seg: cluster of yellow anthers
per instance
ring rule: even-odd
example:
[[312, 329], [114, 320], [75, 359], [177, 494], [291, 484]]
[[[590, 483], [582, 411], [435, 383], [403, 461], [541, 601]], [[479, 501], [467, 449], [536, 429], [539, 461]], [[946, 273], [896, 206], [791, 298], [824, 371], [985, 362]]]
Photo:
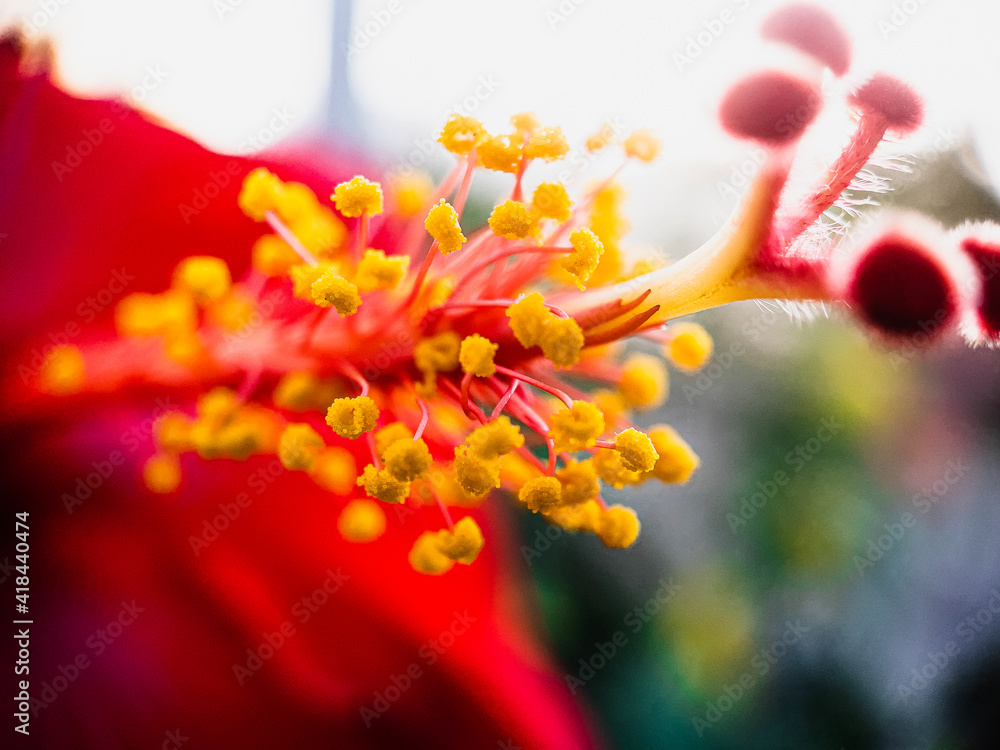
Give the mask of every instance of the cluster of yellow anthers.
[[[531, 160], [560, 160], [570, 149], [559, 128], [541, 128], [530, 113], [513, 117], [511, 133], [493, 136], [471, 117], [452, 116], [439, 140], [460, 162], [437, 190], [424, 177], [410, 177], [388, 186], [390, 214], [410, 222], [383, 248], [368, 247], [377, 237], [385, 201], [381, 185], [360, 176], [336, 186], [328, 208], [303, 184], [284, 182], [265, 168], [254, 169], [244, 180], [238, 203], [247, 216], [271, 227], [253, 246], [251, 273], [235, 284], [224, 261], [211, 257], [187, 257], [177, 268], [171, 289], [159, 294], [132, 294], [117, 307], [117, 326], [123, 337], [161, 337], [167, 360], [207, 382], [243, 375], [239, 390], [217, 385], [198, 400], [194, 416], [170, 412], [155, 425], [158, 451], [144, 467], [145, 485], [157, 493], [172, 493], [182, 482], [178, 455], [190, 450], [207, 459], [273, 454], [287, 470], [307, 473], [318, 485], [349, 498], [338, 523], [340, 534], [352, 541], [374, 541], [386, 528], [383, 504], [439, 506], [446, 527], [422, 534], [410, 550], [411, 566], [433, 575], [474, 561], [485, 541], [471, 516], [452, 522], [449, 507], [473, 507], [494, 488], [508, 488], [523, 506], [568, 530], [593, 532], [609, 547], [627, 548], [637, 537], [640, 526], [633, 510], [604, 503], [601, 483], [617, 489], [653, 478], [670, 483], [686, 482], [699, 461], [673, 429], [662, 424], [643, 434], [629, 423], [628, 411], [658, 408], [667, 396], [667, 374], [661, 359], [644, 353], [618, 358], [616, 340], [640, 330], [648, 315], [619, 321], [639, 303], [603, 305], [573, 317], [555, 304], [591, 286], [623, 281], [650, 269], [645, 262], [626, 272], [620, 242], [628, 226], [621, 213], [622, 191], [611, 179], [591, 189], [574, 205], [562, 183], [540, 183], [526, 201], [522, 178]], [[495, 207], [486, 226], [467, 238], [460, 221], [476, 168], [513, 173], [516, 182], [508, 198]], [[710, 358], [712, 341], [700, 326], [685, 323], [643, 332], [681, 369], [695, 371]], [[70, 391], [85, 369], [69, 349], [53, 359], [46, 373], [52, 390]], [[647, 131], [637, 131], [623, 141], [625, 159], [654, 159], [660, 145]], [[371, 384], [362, 374], [372, 353], [384, 350], [387, 341], [395, 346]], [[567, 367], [575, 377], [603, 384], [590, 398], [560, 378]], [[292, 293], [266, 314], [261, 304], [266, 290], [287, 288]], [[605, 149], [613, 137], [608, 128], [586, 141], [589, 150]], [[357, 455], [368, 457], [358, 471]]]

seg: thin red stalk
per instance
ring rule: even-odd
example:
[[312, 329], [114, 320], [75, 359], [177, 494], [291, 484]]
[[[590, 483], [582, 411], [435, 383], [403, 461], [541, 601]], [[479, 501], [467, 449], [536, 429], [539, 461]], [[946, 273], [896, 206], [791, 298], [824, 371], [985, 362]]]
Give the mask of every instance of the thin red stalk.
[[533, 378], [500, 365], [496, 365], [497, 372], [523, 381], [555, 396], [561, 400], [568, 408], [572, 408], [573, 404], [573, 400], [563, 391]]
[[613, 441], [603, 440], [600, 439], [595, 441], [595, 447], [599, 448], [610, 449], [616, 449], [616, 445]]
[[[443, 387], [454, 400], [457, 404], [462, 405], [462, 396], [457, 386], [446, 378], [438, 378], [437, 383], [439, 387]], [[475, 404], [470, 402], [467, 409], [463, 407], [464, 413], [471, 418], [475, 418], [481, 423], [485, 423], [488, 421], [484, 412]]]
[[319, 262], [312, 254], [280, 219], [272, 210], [265, 213], [265, 219], [274, 232], [280, 236], [300, 257], [305, 263], [313, 267], [319, 266]]
[[369, 391], [369, 383], [355, 367], [349, 363], [342, 361], [339, 365], [339, 369], [341, 373], [359, 385], [361, 389], [359, 396], [364, 397], [368, 395]]
[[490, 417], [491, 421], [496, 419], [503, 411], [504, 408], [514, 394], [520, 382], [520, 380], [516, 378], [512, 378], [508, 387], [501, 398], [498, 401]]
[[418, 395], [416, 396], [416, 400], [421, 411], [421, 418], [414, 433], [413, 440], [418, 440], [422, 435], [429, 419], [429, 410], [426, 401]]
[[454, 524], [452, 518], [448, 509], [444, 502], [440, 498], [433, 488], [430, 488], [431, 493], [434, 498], [437, 505], [448, 525], [449, 529], [454, 529]]
[[368, 238], [370, 230], [370, 218], [366, 211], [361, 214], [357, 233], [355, 249], [355, 260], [359, 262], [368, 246]]

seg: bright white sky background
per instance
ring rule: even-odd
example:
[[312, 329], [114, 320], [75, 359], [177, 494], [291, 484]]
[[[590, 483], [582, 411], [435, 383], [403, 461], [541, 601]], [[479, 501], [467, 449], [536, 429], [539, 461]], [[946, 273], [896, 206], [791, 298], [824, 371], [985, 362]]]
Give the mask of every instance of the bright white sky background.
[[[755, 32], [761, 16], [781, 3], [770, 0], [665, 1], [661, 0], [362, 0], [355, 5], [351, 78], [361, 107], [399, 153], [439, 128], [449, 110], [474, 93], [483, 76], [496, 88], [476, 104], [476, 116], [499, 130], [514, 111], [535, 110], [545, 124], [561, 124], [571, 139], [582, 139], [606, 118], [617, 117], [629, 127], [648, 126], [664, 138], [666, 150], [654, 174], [637, 177], [660, 185], [660, 195], [684, 197], [684, 173], [694, 164], [734, 165], [748, 159], [749, 148], [721, 135], [712, 114], [725, 81], [752, 68], [760, 48]], [[0, 23], [21, 20], [55, 39], [60, 77], [70, 89], [90, 96], [128, 90], [142, 106], [217, 150], [241, 151], [283, 108], [292, 121], [279, 135], [286, 136], [309, 125], [321, 107], [329, 78], [332, 28], [332, 2], [305, 0], [0, 0]], [[1000, 4], [991, 0], [825, 0], [854, 37], [854, 77], [879, 68], [903, 76], [927, 97], [929, 120], [913, 147], [929, 147], [942, 132], [959, 137], [974, 126], [986, 162], [1000, 162], [1000, 101], [995, 84], [1000, 77]], [[722, 199], [712, 216], [729, 210]], [[161, 71], [158, 82], [147, 74], [150, 68]], [[675, 56], [696, 54], [689, 64]]]

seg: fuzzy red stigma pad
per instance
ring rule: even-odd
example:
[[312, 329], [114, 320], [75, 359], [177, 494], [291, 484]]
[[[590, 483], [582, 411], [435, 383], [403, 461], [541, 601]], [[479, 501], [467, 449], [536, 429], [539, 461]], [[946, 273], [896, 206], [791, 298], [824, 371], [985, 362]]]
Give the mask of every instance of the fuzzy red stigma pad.
[[783, 72], [771, 70], [752, 74], [739, 81], [730, 88], [723, 99], [719, 111], [721, 123], [730, 133], [738, 137], [754, 139], [772, 145], [783, 145], [797, 140], [819, 112], [822, 102], [821, 93], [816, 87], [805, 81]]
[[981, 283], [981, 299], [977, 312], [977, 318], [983, 334], [995, 340], [1000, 337], [1000, 245], [987, 243], [975, 238], [967, 238], [961, 242], [961, 248], [974, 264]]
[[767, 17], [761, 28], [761, 34], [763, 38], [788, 44], [811, 56], [831, 69], [836, 76], [841, 76], [849, 69], [851, 52], [849, 39], [845, 31], [832, 15], [818, 6], [803, 3], [785, 6], [777, 10]]
[[885, 120], [887, 129], [898, 135], [905, 135], [919, 127], [923, 119], [923, 105], [919, 96], [910, 86], [896, 78], [884, 73], [876, 73], [851, 94], [850, 100], [852, 104], [867, 113], [879, 115]]

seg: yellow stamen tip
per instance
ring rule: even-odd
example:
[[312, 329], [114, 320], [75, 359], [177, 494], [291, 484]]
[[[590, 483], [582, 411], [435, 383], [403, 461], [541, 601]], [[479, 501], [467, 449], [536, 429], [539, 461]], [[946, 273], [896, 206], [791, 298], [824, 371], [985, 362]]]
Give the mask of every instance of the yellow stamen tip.
[[373, 400], [365, 395], [353, 398], [338, 398], [327, 408], [326, 423], [339, 435], [346, 438], [353, 439], [374, 428], [379, 414], [378, 408]]
[[144, 485], [151, 491], [157, 494], [169, 494], [175, 492], [181, 483], [181, 472], [179, 462], [175, 455], [167, 454], [155, 454], [143, 464], [142, 474]]
[[439, 551], [450, 560], [467, 565], [473, 563], [484, 546], [484, 539], [481, 529], [472, 518], [467, 516], [456, 523], [453, 529], [445, 529], [438, 532], [436, 541]]
[[478, 334], [472, 334], [461, 341], [459, 358], [463, 372], [480, 377], [489, 377], [496, 373], [496, 367], [493, 360], [499, 346], [488, 339]]
[[238, 204], [241, 210], [249, 217], [256, 221], [264, 221], [266, 211], [276, 211], [284, 191], [284, 186], [281, 180], [265, 168], [260, 167], [251, 171], [244, 179], [238, 198]]
[[559, 183], [540, 183], [532, 195], [532, 206], [541, 217], [549, 218], [561, 223], [569, 220], [572, 203], [564, 186]]
[[690, 477], [700, 464], [700, 460], [688, 443], [671, 427], [667, 425], [655, 425], [649, 429], [649, 436], [659, 457], [650, 473], [654, 477], [665, 483], [686, 483]]
[[427, 477], [433, 459], [427, 446], [423, 439], [411, 440], [397, 440], [387, 447], [384, 453], [385, 470], [400, 482], [408, 482]]
[[569, 151], [569, 145], [560, 127], [542, 129], [532, 134], [525, 148], [525, 157], [530, 158], [540, 158], [546, 161], [553, 161], [563, 158]]
[[341, 512], [337, 524], [338, 530], [343, 538], [349, 541], [359, 543], [368, 543], [378, 538], [384, 533], [386, 526], [386, 516], [379, 504], [371, 500], [365, 499], [355, 499], [348, 503]]
[[574, 401], [572, 408], [564, 407], [550, 417], [550, 435], [554, 440], [556, 452], [573, 452], [593, 446], [604, 431], [605, 425], [603, 414], [595, 405], [584, 401]]
[[363, 487], [368, 495], [384, 502], [395, 504], [404, 501], [410, 492], [410, 484], [406, 482], [401, 482], [385, 470], [377, 470], [374, 465], [368, 464], [364, 469], [362, 475], [357, 480], [357, 485]]
[[640, 530], [640, 526], [637, 516], [633, 510], [620, 505], [616, 505], [608, 508], [600, 517], [597, 532], [599, 537], [605, 546], [609, 548], [622, 549], [629, 547], [636, 541]]
[[498, 459], [487, 459], [470, 450], [468, 445], [460, 445], [455, 448], [455, 457], [454, 466], [458, 483], [466, 493], [472, 497], [483, 497], [489, 490], [500, 486], [500, 468]]
[[280, 436], [278, 448], [278, 457], [283, 466], [287, 469], [297, 471], [312, 471], [321, 449], [325, 447], [323, 439], [310, 425], [303, 423], [295, 423], [287, 426]]
[[544, 305], [544, 299], [540, 293], [535, 292], [523, 296], [508, 308], [506, 312], [511, 330], [516, 338], [524, 347], [529, 348], [537, 344], [541, 337], [544, 324], [555, 315]]
[[442, 254], [446, 255], [461, 249], [462, 245], [467, 241], [461, 230], [458, 215], [454, 208], [443, 199], [437, 204], [432, 207], [428, 213], [424, 226], [430, 235], [438, 242], [438, 246]]
[[331, 270], [326, 270], [311, 286], [312, 299], [317, 306], [324, 307], [333, 306], [339, 315], [343, 317], [355, 314], [362, 302], [357, 286]]
[[386, 256], [384, 251], [368, 248], [358, 265], [356, 280], [359, 291], [368, 292], [377, 289], [395, 289], [408, 270], [410, 257], [402, 255]]
[[428, 531], [423, 533], [416, 541], [410, 551], [408, 558], [411, 567], [418, 572], [429, 575], [440, 575], [448, 571], [454, 566], [454, 562], [443, 554], [439, 547], [437, 533]]
[[524, 239], [534, 236], [538, 231], [537, 223], [529, 210], [524, 203], [509, 200], [494, 208], [489, 218], [488, 223], [492, 231], [495, 235], [509, 239]]
[[39, 387], [42, 391], [56, 395], [69, 395], [79, 392], [83, 387], [85, 380], [85, 368], [83, 356], [79, 348], [72, 345], [64, 344], [53, 347], [39, 374]]
[[626, 155], [647, 162], [653, 161], [659, 154], [662, 147], [661, 141], [657, 139], [651, 130], [645, 128], [641, 128], [634, 131], [627, 137], [623, 144]]
[[209, 256], [193, 256], [183, 259], [175, 270], [173, 280], [174, 287], [189, 292], [198, 304], [203, 307], [221, 298], [229, 291], [231, 284], [231, 275], [228, 267], [222, 259]]
[[713, 350], [713, 341], [710, 335], [702, 326], [694, 323], [679, 323], [672, 326], [669, 330], [670, 337], [665, 347], [665, 352], [672, 362], [681, 370], [690, 373], [697, 372], [710, 360]]
[[654, 409], [662, 405], [668, 396], [669, 386], [667, 372], [660, 358], [642, 354], [632, 355], [624, 364], [619, 383], [619, 387], [622, 395], [631, 408], [642, 410]]
[[642, 472], [647, 472], [653, 469], [659, 456], [650, 437], [634, 428], [630, 428], [616, 435], [615, 440], [615, 446], [620, 455], [623, 466], [629, 471]]
[[450, 152], [461, 155], [467, 153], [478, 144], [484, 134], [483, 125], [473, 118], [457, 114], [453, 114], [447, 121], [438, 140]]
[[338, 211], [344, 216], [350, 218], [355, 218], [365, 214], [370, 216], [380, 214], [383, 208], [383, 196], [380, 184], [369, 180], [359, 175], [348, 181], [337, 185], [331, 198]]
[[544, 512], [549, 511], [559, 506], [562, 500], [562, 486], [557, 478], [544, 476], [531, 479], [523, 485], [518, 494], [519, 500], [528, 508], [534, 512]]
[[544, 324], [539, 342], [545, 357], [559, 367], [570, 367], [580, 361], [582, 349], [585, 343], [585, 338], [581, 328], [577, 322], [571, 318], [552, 317]]
[[584, 228], [579, 228], [571, 232], [569, 239], [574, 251], [559, 261], [561, 267], [571, 274], [578, 288], [583, 291], [586, 283], [597, 268], [604, 251], [604, 246], [600, 239], [591, 230]]

